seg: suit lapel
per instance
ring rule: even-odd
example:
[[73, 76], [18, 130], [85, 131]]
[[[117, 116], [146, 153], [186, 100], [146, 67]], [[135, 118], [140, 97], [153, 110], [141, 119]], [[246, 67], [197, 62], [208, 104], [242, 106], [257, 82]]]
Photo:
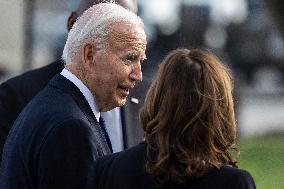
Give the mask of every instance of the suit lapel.
[[50, 86], [60, 89], [71, 95], [75, 101], [90, 123], [93, 129], [97, 139], [98, 139], [100, 149], [102, 150], [104, 155], [109, 154], [111, 153], [103, 133], [100, 128], [99, 123], [96, 119], [91, 109], [91, 108], [86, 99], [77, 86], [76, 86], [70, 81], [61, 75], [57, 73], [49, 83]]

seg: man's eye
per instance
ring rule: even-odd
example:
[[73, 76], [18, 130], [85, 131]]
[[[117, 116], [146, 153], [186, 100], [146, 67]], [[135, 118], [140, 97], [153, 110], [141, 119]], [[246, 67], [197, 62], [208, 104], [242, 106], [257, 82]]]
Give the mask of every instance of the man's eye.
[[129, 54], [126, 56], [126, 60], [129, 61], [134, 61], [136, 59], [136, 55], [134, 54]]

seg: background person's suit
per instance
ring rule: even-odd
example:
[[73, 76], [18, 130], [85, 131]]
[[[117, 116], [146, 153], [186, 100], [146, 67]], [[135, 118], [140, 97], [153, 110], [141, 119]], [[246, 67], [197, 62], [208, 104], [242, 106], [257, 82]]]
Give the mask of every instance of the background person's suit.
[[99, 124], [94, 115], [87, 101], [81, 92], [74, 84], [64, 77], [58, 74], [47, 85], [23, 110], [15, 122], [7, 138], [3, 152], [3, 158], [1, 163], [0, 188], [10, 189], [23, 188], [84, 188], [90, 173], [93, 172], [93, 165], [95, 160], [100, 156], [106, 155], [111, 153]]
[[147, 91], [149, 86], [150, 86], [151, 80], [147, 77], [144, 76], [144, 71], [143, 73], [143, 81], [138, 83], [130, 92], [129, 96], [127, 97], [127, 101], [125, 105], [121, 108], [122, 114], [122, 122], [124, 142], [124, 148], [126, 149], [135, 145], [136, 145], [142, 141], [143, 137], [143, 131], [139, 123], [139, 110], [142, 106], [144, 102]]
[[0, 158], [2, 151], [8, 133], [17, 117], [22, 110], [35, 95], [44, 88], [52, 77], [58, 73], [63, 69], [63, 64], [60, 60], [55, 62], [41, 68], [30, 71], [16, 77], [10, 79], [0, 85]]

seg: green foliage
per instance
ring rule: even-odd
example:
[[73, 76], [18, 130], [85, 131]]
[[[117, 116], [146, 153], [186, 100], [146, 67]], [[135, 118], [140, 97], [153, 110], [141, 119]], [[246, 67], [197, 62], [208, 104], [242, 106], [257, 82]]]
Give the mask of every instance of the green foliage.
[[284, 133], [281, 134], [264, 136], [260, 136], [251, 138], [241, 138], [239, 142], [238, 141], [238, 146], [241, 152], [239, 157], [237, 158], [238, 162], [239, 168], [244, 169], [250, 172], [254, 179], [255, 180], [257, 189], [284, 189]]

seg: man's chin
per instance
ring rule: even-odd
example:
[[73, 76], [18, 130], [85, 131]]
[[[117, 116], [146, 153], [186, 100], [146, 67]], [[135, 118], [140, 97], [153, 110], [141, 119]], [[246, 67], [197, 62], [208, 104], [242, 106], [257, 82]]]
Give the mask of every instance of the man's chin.
[[118, 99], [117, 99], [113, 101], [111, 102], [113, 103], [105, 104], [104, 108], [100, 109], [101, 112], [104, 112], [109, 111], [115, 108], [124, 106], [126, 102], [127, 99], [125, 98], [121, 99], [122, 98]]
[[124, 106], [126, 102], [126, 98], [124, 99], [119, 102], [118, 103], [118, 107], [120, 107]]

